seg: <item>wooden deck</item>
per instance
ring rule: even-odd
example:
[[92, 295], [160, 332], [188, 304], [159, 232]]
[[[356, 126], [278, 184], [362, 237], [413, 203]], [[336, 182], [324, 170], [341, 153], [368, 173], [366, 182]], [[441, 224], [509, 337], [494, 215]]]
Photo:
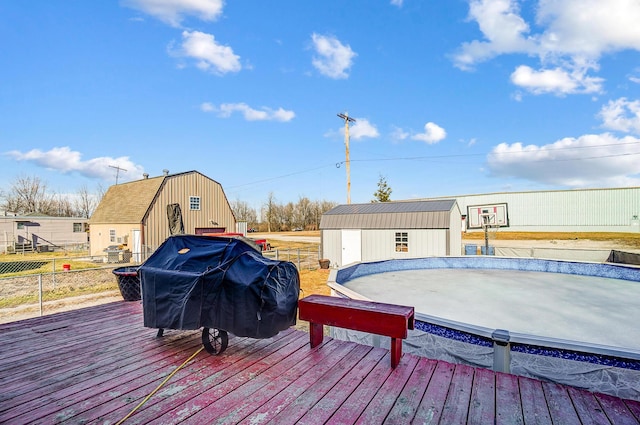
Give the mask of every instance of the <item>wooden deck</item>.
[[[389, 351], [326, 338], [323, 344], [311, 350], [307, 333], [290, 330], [266, 340], [231, 337], [227, 351], [216, 357], [200, 351], [124, 423], [129, 424], [148, 423], [171, 424], [237, 423], [248, 424], [276, 423], [335, 424], [415, 423], [436, 424], [640, 424], [640, 403], [530, 379], [405, 354], [396, 369], [390, 369]], [[155, 338], [156, 330], [143, 327], [140, 302], [117, 302], [110, 304], [0, 325], [0, 423], [14, 424], [91, 423], [114, 424], [121, 420], [169, 375], [201, 347], [199, 331], [166, 331], [164, 338]]]

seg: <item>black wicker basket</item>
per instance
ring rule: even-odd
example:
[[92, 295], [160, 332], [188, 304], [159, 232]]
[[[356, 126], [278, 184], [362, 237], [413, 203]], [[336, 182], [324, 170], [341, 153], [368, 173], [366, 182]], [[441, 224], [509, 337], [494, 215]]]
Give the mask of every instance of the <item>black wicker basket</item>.
[[116, 276], [121, 294], [125, 301], [136, 301], [141, 300], [140, 281], [138, 273], [138, 267], [126, 266], [128, 267], [121, 267], [113, 270], [113, 274]]

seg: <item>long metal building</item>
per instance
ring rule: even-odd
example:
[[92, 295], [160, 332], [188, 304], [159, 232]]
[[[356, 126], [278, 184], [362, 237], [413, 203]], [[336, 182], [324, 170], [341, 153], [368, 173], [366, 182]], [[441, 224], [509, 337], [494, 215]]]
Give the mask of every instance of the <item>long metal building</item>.
[[[624, 188], [592, 189], [496, 193], [453, 196], [446, 197], [446, 199], [456, 199], [462, 214], [463, 222], [462, 228], [468, 231], [482, 230], [484, 223], [499, 227], [500, 231], [599, 232], [640, 232], [640, 187]], [[428, 198], [432, 201], [445, 198]]]

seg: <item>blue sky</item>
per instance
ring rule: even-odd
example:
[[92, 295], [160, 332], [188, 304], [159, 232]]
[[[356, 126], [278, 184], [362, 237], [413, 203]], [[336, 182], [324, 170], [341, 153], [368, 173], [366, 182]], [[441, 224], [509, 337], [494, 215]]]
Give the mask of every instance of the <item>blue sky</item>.
[[382, 175], [392, 189], [392, 200], [504, 191], [640, 186], [640, 2], [628, 0], [419, 0], [320, 2], [293, 1], [149, 0], [100, 1], [36, 0], [0, 2], [0, 189], [7, 190], [17, 176], [39, 176], [53, 192], [63, 194], [115, 184], [117, 166], [127, 170], [118, 176], [120, 182], [150, 176], [196, 170], [221, 183], [230, 201], [241, 200], [258, 209], [272, 192], [278, 202], [295, 202], [301, 197], [345, 203], [347, 195], [343, 121], [336, 114], [345, 113], [357, 120], [350, 125], [351, 202], [370, 202]]

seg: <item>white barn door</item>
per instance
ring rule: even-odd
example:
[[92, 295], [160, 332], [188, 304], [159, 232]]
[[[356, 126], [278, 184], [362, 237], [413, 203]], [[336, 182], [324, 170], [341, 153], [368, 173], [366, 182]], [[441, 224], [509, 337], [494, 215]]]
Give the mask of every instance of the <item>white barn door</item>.
[[341, 231], [342, 247], [342, 266], [352, 263], [362, 261], [361, 242], [361, 229], [352, 230], [354, 229], [344, 229]]

